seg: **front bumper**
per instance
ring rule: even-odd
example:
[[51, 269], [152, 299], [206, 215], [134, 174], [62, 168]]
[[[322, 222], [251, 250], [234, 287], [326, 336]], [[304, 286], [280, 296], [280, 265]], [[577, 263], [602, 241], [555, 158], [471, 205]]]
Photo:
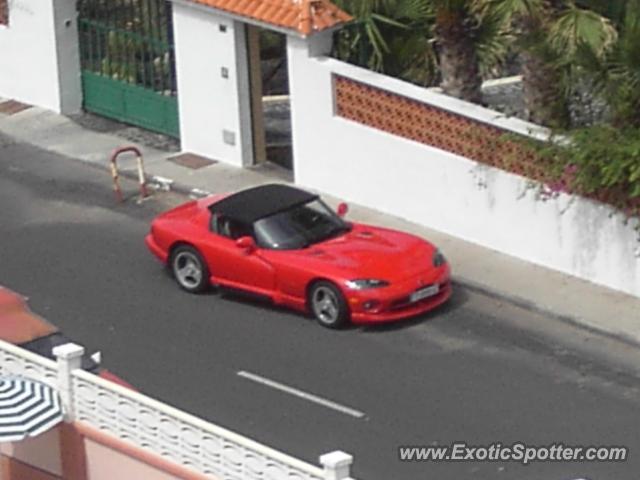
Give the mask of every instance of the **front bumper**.
[[[351, 310], [351, 321], [356, 324], [367, 323], [381, 323], [404, 319], [425, 313], [444, 303], [450, 298], [452, 291], [449, 266], [447, 264], [437, 269], [418, 275], [399, 283], [384, 288], [358, 291], [346, 290], [345, 295]], [[438, 293], [430, 297], [414, 302], [409, 301], [410, 295], [419, 289], [437, 283], [439, 287]], [[375, 302], [375, 308], [365, 308], [366, 302]]]

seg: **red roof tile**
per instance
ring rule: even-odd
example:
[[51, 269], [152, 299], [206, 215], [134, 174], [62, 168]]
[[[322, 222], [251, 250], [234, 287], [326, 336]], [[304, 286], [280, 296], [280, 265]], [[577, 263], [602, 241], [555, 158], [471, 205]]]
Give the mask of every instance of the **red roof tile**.
[[327, 0], [190, 0], [197, 3], [279, 27], [294, 30], [305, 36], [351, 21], [352, 17]]

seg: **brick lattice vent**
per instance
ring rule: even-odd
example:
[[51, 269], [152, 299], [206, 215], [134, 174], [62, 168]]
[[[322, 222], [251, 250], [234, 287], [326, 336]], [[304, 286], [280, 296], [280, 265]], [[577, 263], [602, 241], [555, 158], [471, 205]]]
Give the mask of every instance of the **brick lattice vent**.
[[368, 126], [493, 166], [532, 178], [545, 181], [545, 172], [536, 161], [535, 155], [520, 144], [505, 137], [505, 131], [487, 124], [467, 118], [391, 92], [340, 76], [335, 75], [334, 82], [337, 115]]

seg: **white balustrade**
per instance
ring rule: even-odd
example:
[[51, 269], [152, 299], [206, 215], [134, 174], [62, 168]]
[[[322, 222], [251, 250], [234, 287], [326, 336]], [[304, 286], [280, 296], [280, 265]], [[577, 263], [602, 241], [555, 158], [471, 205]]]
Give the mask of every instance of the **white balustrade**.
[[299, 460], [143, 395], [105, 380], [81, 370], [73, 370], [72, 375], [75, 419], [154, 453], [177, 464], [189, 467], [200, 473], [224, 480], [346, 480], [349, 476], [349, 467], [351, 457], [345, 454], [336, 459], [340, 465], [336, 465], [329, 456], [329, 463], [323, 469]]
[[9, 376], [13, 375], [27, 377], [31, 379], [45, 383], [57, 389], [57, 378], [58, 372], [56, 362], [1, 340], [0, 341], [0, 375], [5, 376]]
[[344, 452], [332, 452], [321, 457], [322, 468], [302, 461], [131, 390], [80, 369], [80, 357], [83, 351], [82, 347], [69, 344], [58, 347], [53, 351], [59, 360], [56, 362], [0, 340], [0, 375], [19, 375], [43, 382], [59, 390], [64, 403], [67, 421], [79, 421], [157, 455], [166, 460], [220, 480], [350, 480], [349, 473], [352, 457]]

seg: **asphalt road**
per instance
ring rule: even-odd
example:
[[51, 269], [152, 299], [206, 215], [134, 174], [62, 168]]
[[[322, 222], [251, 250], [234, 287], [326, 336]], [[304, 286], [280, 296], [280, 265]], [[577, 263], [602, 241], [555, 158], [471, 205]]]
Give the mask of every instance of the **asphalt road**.
[[[306, 317], [227, 293], [195, 296], [183, 293], [144, 247], [143, 237], [154, 214], [184, 199], [165, 193], [141, 204], [132, 201], [116, 206], [106, 172], [0, 138], [0, 283], [30, 297], [30, 306], [91, 350], [100, 349], [106, 366], [152, 396], [315, 464], [319, 455], [339, 448], [355, 455], [353, 475], [361, 480], [566, 480], [585, 477], [591, 480], [637, 480], [640, 469], [639, 353], [631, 347], [460, 289], [447, 307], [419, 319], [384, 328], [352, 328], [337, 332], [324, 329]], [[476, 445], [522, 441], [532, 445], [628, 445], [631, 458], [625, 463], [538, 463], [527, 466], [506, 462], [404, 463], [398, 460], [398, 446], [446, 444], [457, 440]], [[332, 408], [252, 380], [256, 375], [339, 404]], [[126, 186], [133, 195], [135, 185]]]

